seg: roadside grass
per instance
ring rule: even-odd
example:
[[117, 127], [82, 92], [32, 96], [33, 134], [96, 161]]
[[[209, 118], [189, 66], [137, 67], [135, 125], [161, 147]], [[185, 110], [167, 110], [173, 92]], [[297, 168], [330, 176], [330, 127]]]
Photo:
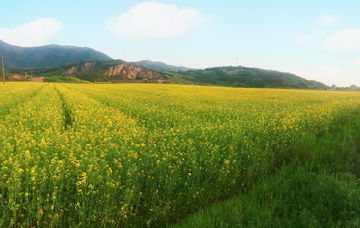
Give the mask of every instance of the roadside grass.
[[360, 114], [353, 118], [344, 118], [336, 121], [331, 131], [326, 135], [318, 138], [311, 134], [305, 134], [294, 140], [293, 159], [287, 164], [276, 170], [274, 175], [263, 177], [247, 191], [225, 202], [216, 204], [207, 209], [203, 209], [187, 218], [183, 222], [176, 224], [173, 228], [192, 227], [202, 228], [209, 227], [359, 227], [360, 223], [360, 174], [360, 147], [359, 143], [360, 137]]

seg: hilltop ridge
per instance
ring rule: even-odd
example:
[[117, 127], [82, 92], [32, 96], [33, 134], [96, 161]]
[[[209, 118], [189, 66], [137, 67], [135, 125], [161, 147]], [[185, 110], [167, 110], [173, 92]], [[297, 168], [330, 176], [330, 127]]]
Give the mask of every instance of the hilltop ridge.
[[308, 80], [299, 76], [289, 73], [263, 69], [239, 66], [236, 67], [232, 66], [226, 66], [222, 67], [217, 67], [207, 68], [203, 70], [191, 70], [184, 72], [165, 72], [166, 76], [172, 79], [175, 83], [190, 84], [216, 85], [233, 87], [256, 88], [284, 88], [307, 89], [319, 89], [321, 90], [329, 88], [325, 84], [314, 80]]
[[190, 68], [182, 66], [179, 66], [169, 65], [165, 63], [159, 61], [141, 60], [143, 61], [138, 61], [134, 62], [135, 64], [143, 66], [147, 68], [159, 71], [171, 71], [175, 72], [193, 70], [197, 70], [194, 68]]
[[44, 46], [32, 47], [23, 47], [12, 45], [0, 40], [0, 51], [4, 56], [4, 64], [6, 70], [11, 70], [17, 68], [40, 68], [54, 66], [59, 66], [72, 63], [93, 60], [112, 60], [112, 58], [105, 54], [90, 48], [86, 47], [66, 46], [53, 44]]

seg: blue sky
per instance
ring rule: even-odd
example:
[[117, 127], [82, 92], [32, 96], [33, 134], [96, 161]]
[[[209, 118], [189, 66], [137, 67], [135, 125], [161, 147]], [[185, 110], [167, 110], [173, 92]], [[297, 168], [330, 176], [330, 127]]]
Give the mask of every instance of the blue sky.
[[13, 0], [0, 3], [0, 39], [11, 44], [21, 46], [37, 46], [49, 44], [71, 45], [91, 48], [103, 52], [113, 58], [134, 61], [148, 59], [152, 61], [161, 61], [168, 64], [199, 68], [235, 65], [237, 60], [238, 65], [289, 72], [294, 73], [307, 79], [314, 79], [330, 85], [347, 86], [354, 84], [360, 86], [360, 13], [360, 1], [282, 1], [278, 0], [268, 1], [241, 1], [227, 0], [219, 1], [203, 0], [145, 1], [129, 0], [125, 1], [105, 0], [101, 1], [67, 0], [57, 1], [41, 0], [27, 1]]

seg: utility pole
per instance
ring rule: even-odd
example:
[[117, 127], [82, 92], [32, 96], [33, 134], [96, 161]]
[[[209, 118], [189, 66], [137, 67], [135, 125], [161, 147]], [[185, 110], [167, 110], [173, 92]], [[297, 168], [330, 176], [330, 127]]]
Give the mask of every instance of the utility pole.
[[4, 69], [3, 56], [3, 54], [1, 54], [2, 62], [2, 66], [3, 80], [3, 84], [5, 84], [5, 80]]
[[32, 80], [32, 68], [31, 70], [31, 82]]

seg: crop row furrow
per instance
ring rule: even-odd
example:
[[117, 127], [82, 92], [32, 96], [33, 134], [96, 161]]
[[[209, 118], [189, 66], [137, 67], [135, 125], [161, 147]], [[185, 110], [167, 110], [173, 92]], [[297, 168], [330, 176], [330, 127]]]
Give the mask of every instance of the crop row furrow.
[[[215, 201], [239, 193], [261, 176], [272, 172], [277, 167], [296, 156], [301, 157], [298, 153], [299, 142], [314, 140], [327, 132], [335, 118], [351, 113], [359, 107], [359, 100], [350, 100], [345, 103], [340, 101], [336, 96], [320, 97], [314, 92], [285, 90], [280, 93], [264, 90], [232, 90], [219, 88], [209, 97], [209, 88], [178, 87], [169, 87], [154, 85], [65, 85], [73, 90], [78, 91], [91, 97], [112, 109], [126, 113], [146, 128], [142, 135], [144, 146], [139, 157], [142, 161], [136, 161], [136, 168], [142, 171], [136, 177], [140, 180], [136, 187], [142, 186], [136, 193], [144, 197], [141, 209], [147, 215], [144, 205], [150, 205], [156, 210], [167, 215], [168, 223], [190, 208], [203, 203]], [[287, 99], [292, 93], [292, 102]], [[341, 101], [348, 100], [345, 94]], [[156, 197], [152, 196], [155, 189]]]
[[1, 227], [6, 227], [14, 225], [18, 226], [17, 222], [20, 218], [20, 214], [27, 214], [26, 224], [36, 225], [37, 218], [36, 214], [43, 206], [46, 198], [49, 191], [44, 189], [52, 188], [51, 183], [45, 180], [52, 175], [56, 175], [55, 168], [51, 162], [53, 158], [57, 156], [54, 151], [58, 137], [63, 127], [63, 123], [64, 119], [61, 107], [61, 102], [52, 84], [45, 86], [30, 100], [11, 112], [0, 125], [1, 138], [0, 139], [0, 162], [1, 166], [0, 183], [0, 215], [1, 219], [0, 224]]
[[7, 115], [11, 112], [11, 110], [24, 103], [28, 101], [43, 87], [44, 87], [44, 84], [40, 84], [40, 83], [28, 85], [28, 83], [8, 83], [6, 84], [1, 86], [0, 93], [0, 118], [2, 118]]

